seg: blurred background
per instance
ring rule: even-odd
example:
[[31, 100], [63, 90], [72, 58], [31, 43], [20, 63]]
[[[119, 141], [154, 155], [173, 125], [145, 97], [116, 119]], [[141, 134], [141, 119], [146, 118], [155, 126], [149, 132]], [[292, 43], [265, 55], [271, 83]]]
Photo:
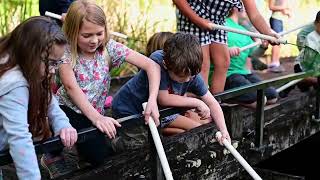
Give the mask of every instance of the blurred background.
[[[114, 38], [135, 50], [144, 53], [148, 38], [153, 35], [153, 33], [161, 31], [167, 31], [176, 32], [176, 23], [175, 8], [171, 0], [96, 0], [97, 3], [102, 6], [106, 13], [109, 27], [110, 30], [122, 33], [128, 36], [127, 40]], [[7, 34], [9, 32], [23, 20], [31, 16], [35, 16], [39, 15], [39, 4], [38, 0], [0, 0], [0, 36]], [[285, 28], [288, 29], [295, 27], [314, 20], [317, 12], [320, 10], [320, 0], [289, 0], [291, 7], [293, 10], [293, 15], [285, 24]], [[126, 65], [120, 68], [115, 70], [112, 72], [113, 76], [123, 76], [134, 73], [138, 70], [134, 67]], [[282, 57], [293, 57], [298, 54], [298, 50], [295, 46], [289, 45], [284, 45], [281, 50]], [[260, 0], [261, 3], [259, 4], [261, 11], [267, 22], [269, 21], [270, 13], [267, 0]], [[297, 32], [294, 32], [284, 37], [291, 43], [295, 43]], [[270, 47], [266, 55], [270, 54]]]

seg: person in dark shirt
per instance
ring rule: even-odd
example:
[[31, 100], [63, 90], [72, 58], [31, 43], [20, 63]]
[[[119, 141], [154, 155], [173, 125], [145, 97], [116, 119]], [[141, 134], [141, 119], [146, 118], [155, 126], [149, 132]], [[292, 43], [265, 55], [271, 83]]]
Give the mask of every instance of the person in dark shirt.
[[73, 1], [74, 0], [39, 0], [39, 9], [40, 15], [44, 16], [46, 11], [48, 11], [56, 14], [63, 15], [61, 14], [66, 13], [70, 5]]

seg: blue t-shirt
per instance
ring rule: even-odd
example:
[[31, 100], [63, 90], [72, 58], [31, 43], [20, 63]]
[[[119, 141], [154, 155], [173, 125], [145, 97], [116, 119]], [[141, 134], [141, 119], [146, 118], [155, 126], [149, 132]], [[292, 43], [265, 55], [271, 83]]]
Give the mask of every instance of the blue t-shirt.
[[[139, 114], [143, 112], [142, 103], [147, 102], [149, 95], [149, 84], [147, 75], [145, 71], [142, 70], [124, 85], [120, 89], [115, 96], [112, 103], [112, 111], [115, 118], [119, 118], [135, 114]], [[190, 92], [198, 96], [203, 96], [207, 93], [208, 89], [204, 82], [202, 78], [199, 74], [189, 81], [184, 83], [180, 83], [172, 80], [169, 75], [167, 70], [163, 67], [163, 51], [159, 50], [151, 54], [150, 58], [160, 65], [161, 69], [161, 74], [160, 85], [159, 90], [168, 90], [170, 93], [183, 96], [186, 92]]]

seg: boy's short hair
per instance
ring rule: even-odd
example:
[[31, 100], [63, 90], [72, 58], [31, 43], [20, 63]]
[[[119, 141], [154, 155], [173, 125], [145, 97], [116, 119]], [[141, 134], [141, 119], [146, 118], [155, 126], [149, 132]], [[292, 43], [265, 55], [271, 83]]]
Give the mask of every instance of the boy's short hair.
[[164, 50], [164, 62], [167, 69], [178, 75], [185, 76], [190, 76], [197, 75], [201, 70], [203, 58], [201, 47], [200, 42], [199, 44], [198, 38], [190, 34], [182, 33], [176, 33], [165, 42], [163, 52]]
[[319, 10], [316, 16], [315, 23], [320, 23], [320, 12]]

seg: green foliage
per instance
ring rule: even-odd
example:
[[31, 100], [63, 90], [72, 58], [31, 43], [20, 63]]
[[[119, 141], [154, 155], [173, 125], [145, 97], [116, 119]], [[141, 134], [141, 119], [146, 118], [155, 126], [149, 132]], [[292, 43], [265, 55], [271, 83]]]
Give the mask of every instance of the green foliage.
[[[97, 0], [96, 2], [104, 9], [107, 15], [108, 25], [108, 29], [128, 35], [127, 41], [116, 37], [111, 37], [118, 41], [139, 52], [145, 53], [146, 43], [149, 37], [156, 32], [163, 31], [168, 31], [175, 32], [176, 21], [175, 16], [175, 10], [172, 1], [164, 0]], [[0, 0], [0, 35], [1, 37], [9, 32], [22, 21], [31, 16], [38, 15], [38, 6], [39, 0]], [[316, 12], [319, 11], [320, 4], [320, 0], [289, 0], [294, 10], [294, 16], [284, 25], [289, 29], [313, 20]], [[114, 69], [112, 72], [112, 76], [124, 76], [128, 74], [136, 73], [138, 69], [130, 64], [125, 64], [118, 69]], [[293, 46], [289, 46], [285, 45], [281, 50], [281, 56], [296, 56], [298, 52], [297, 48]], [[296, 36], [296, 32], [294, 32], [285, 37], [290, 43], [295, 43]], [[270, 16], [270, 12], [262, 12], [267, 22]], [[267, 53], [270, 54], [270, 49]]]
[[1, 13], [0, 20], [0, 36], [2, 36], [6, 34], [12, 30], [10, 29], [12, 29], [22, 21], [30, 17], [31, 16], [38, 14], [38, 0], [0, 0], [0, 15]]
[[[152, 0], [138, 0], [138, 4], [127, 1], [117, 1], [107, 2], [103, 1], [99, 2], [107, 11], [108, 12], [107, 17], [109, 25], [109, 29], [118, 32], [128, 35], [128, 39], [124, 40], [115, 38], [125, 44], [130, 48], [141, 53], [144, 53], [146, 45], [148, 38], [148, 34], [155, 31], [160, 22], [158, 21], [153, 21], [146, 15], [151, 13], [154, 4]], [[134, 74], [138, 72], [138, 68], [126, 63], [119, 68], [111, 70], [111, 76], [126, 76], [129, 74]], [[138, 5], [138, 11], [132, 12], [132, 8]], [[136, 13], [135, 19], [131, 15], [132, 13]]]

